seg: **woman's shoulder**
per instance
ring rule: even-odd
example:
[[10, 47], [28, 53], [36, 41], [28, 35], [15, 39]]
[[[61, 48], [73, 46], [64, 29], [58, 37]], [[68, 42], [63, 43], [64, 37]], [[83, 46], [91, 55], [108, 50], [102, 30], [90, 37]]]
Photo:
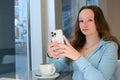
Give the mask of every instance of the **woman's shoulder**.
[[108, 40], [101, 39], [100, 44], [103, 45], [111, 45], [118, 46], [116, 42]]
[[117, 49], [118, 47], [117, 43], [113, 41], [110, 41], [102, 39], [101, 38], [100, 45], [98, 45], [106, 49], [109, 48], [109, 49], [112, 48], [110, 49], [114, 48]]

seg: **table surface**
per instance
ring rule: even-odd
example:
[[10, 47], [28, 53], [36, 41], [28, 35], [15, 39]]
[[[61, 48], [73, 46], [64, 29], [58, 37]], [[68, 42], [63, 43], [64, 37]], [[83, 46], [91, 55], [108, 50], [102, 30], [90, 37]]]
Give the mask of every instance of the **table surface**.
[[59, 72], [60, 75], [56, 78], [48, 79], [50, 78], [45, 79], [41, 79], [35, 76], [38, 72], [39, 73], [38, 71], [40, 70], [36, 70], [32, 71], [23, 73], [16, 74], [16, 79], [19, 80], [71, 80], [71, 76], [69, 72], [65, 72], [61, 74]]

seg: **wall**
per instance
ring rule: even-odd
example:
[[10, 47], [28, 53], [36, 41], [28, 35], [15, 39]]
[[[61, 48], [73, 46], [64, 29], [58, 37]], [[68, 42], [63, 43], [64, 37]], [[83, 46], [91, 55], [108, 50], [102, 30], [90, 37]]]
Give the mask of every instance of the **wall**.
[[42, 6], [41, 11], [41, 24], [42, 28], [41, 26], [42, 30], [42, 53], [43, 61], [41, 62], [46, 62], [46, 57], [45, 56], [47, 47], [48, 37], [48, 21], [47, 17], [48, 19], [47, 13], [48, 15], [47, 8], [47, 0], [41, 0], [41, 8]]
[[107, 4], [108, 14], [108, 21], [112, 30], [113, 33], [116, 37], [117, 35], [117, 37], [120, 41], [120, 30], [119, 32], [120, 28], [120, 3], [119, 5], [120, 1], [120, 0], [107, 0]]
[[99, 0], [99, 5], [102, 9], [104, 13], [105, 17], [107, 20], [110, 26], [112, 34], [118, 38], [120, 42], [120, 30], [119, 32], [120, 28], [119, 25], [120, 27], [120, 20], [119, 22], [120, 16], [120, 4], [119, 6], [120, 0]]
[[62, 0], [55, 0], [55, 25], [56, 29], [62, 29]]

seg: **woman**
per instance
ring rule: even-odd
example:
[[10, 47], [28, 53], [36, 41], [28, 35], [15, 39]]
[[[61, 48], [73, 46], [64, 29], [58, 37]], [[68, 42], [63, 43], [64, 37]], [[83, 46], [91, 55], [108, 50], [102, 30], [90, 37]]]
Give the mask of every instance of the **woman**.
[[[69, 65], [72, 66], [73, 73], [72, 76], [72, 80], [114, 80], [113, 77], [116, 67], [118, 55], [119, 50], [120, 50], [118, 41], [117, 40], [114, 36], [111, 35], [109, 27], [105, 19], [102, 11], [99, 7], [95, 6], [85, 6], [81, 8], [78, 14], [78, 16], [75, 27], [74, 34], [71, 41], [71, 44], [69, 43], [65, 37], [66, 36], [63, 36], [65, 43], [65, 45], [58, 42], [51, 42], [48, 47], [48, 60], [49, 64], [51, 61], [55, 65], [57, 72], [61, 72], [64, 69]], [[53, 58], [50, 58], [51, 57]]]

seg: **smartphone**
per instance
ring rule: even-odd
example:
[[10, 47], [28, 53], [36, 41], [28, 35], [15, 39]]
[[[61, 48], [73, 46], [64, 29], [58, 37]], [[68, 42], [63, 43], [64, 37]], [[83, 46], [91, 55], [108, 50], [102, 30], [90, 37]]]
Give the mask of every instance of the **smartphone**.
[[56, 29], [58, 30], [55, 30], [52, 32], [51, 33], [52, 42], [56, 42], [56, 41], [64, 44], [63, 35], [63, 33], [61, 29]]

